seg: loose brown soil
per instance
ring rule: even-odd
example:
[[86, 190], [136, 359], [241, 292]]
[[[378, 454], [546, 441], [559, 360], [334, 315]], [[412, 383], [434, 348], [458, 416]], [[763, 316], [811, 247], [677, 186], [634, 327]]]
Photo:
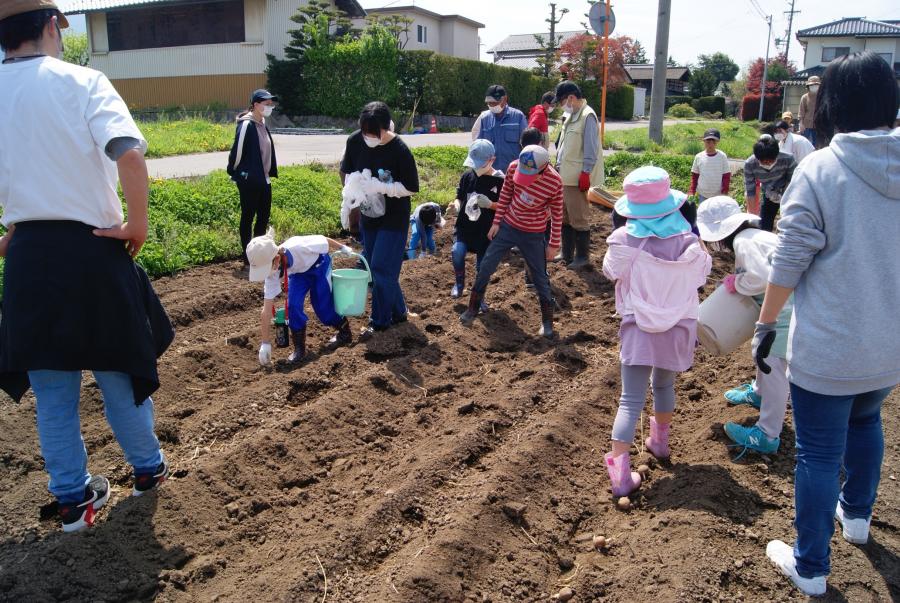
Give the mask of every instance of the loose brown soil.
[[[649, 459], [650, 475], [626, 513], [615, 509], [602, 463], [620, 390], [613, 288], [599, 271], [608, 216], [596, 211], [594, 269], [577, 273], [552, 265], [551, 277], [562, 311], [558, 316], [559, 340], [538, 339], [539, 313], [535, 296], [523, 287], [521, 260], [514, 255], [497, 273], [487, 294], [493, 309], [467, 329], [456, 321], [463, 304], [450, 298], [449, 231], [440, 234], [441, 256], [405, 264], [402, 280], [409, 304], [420, 317], [364, 343], [333, 353], [318, 353], [331, 332], [311, 321], [311, 358], [303, 367], [258, 367], [256, 353], [260, 287], [249, 284], [236, 263], [207, 266], [155, 284], [178, 329], [177, 339], [160, 363], [163, 386], [156, 396], [159, 435], [175, 473], [158, 494], [131, 499], [129, 470], [104, 420], [97, 387], [86, 374], [81, 415], [92, 471], [109, 476], [115, 492], [93, 529], [72, 536], [60, 533], [55, 521], [40, 518], [41, 507], [50, 502], [34, 424], [34, 399], [0, 405], [0, 601], [331, 601], [335, 602], [546, 601], [566, 586], [575, 591], [574, 601], [779, 601], [804, 599], [766, 562], [765, 542], [776, 537], [792, 541], [793, 431], [789, 417], [778, 454], [768, 458], [753, 454], [734, 464], [720, 425], [727, 420], [753, 422], [753, 409], [727, 407], [721, 393], [753, 375], [747, 346], [727, 358], [713, 358], [699, 350], [694, 368], [679, 377], [672, 464], [664, 467]], [[886, 454], [870, 544], [857, 548], [835, 536], [828, 601], [900, 601], [900, 442], [896, 392], [885, 404]], [[607, 538], [606, 549], [593, 550], [594, 535]], [[637, 464], [648, 458], [637, 446]]]

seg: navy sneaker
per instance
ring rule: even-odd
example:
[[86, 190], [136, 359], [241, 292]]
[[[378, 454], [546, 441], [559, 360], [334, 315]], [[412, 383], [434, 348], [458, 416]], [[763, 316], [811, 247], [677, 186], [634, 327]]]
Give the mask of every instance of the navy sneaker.
[[169, 469], [167, 464], [164, 460], [156, 469], [153, 473], [146, 473], [136, 474], [133, 488], [132, 495], [136, 497], [141, 496], [145, 493], [155, 489], [169, 477]]
[[79, 503], [59, 504], [58, 513], [62, 520], [63, 532], [75, 532], [93, 525], [96, 512], [106, 504], [110, 494], [110, 488], [108, 480], [102, 476], [94, 476], [86, 487], [84, 499]]

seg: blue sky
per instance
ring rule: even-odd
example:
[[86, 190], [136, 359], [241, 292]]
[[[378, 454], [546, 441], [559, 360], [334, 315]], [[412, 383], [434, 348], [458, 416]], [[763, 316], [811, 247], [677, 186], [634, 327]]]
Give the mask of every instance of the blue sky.
[[[753, 59], [764, 55], [766, 48], [767, 25], [748, 0], [673, 0], [670, 34], [669, 53], [680, 63], [695, 62], [698, 54], [719, 51], [727, 53], [743, 68]], [[487, 26], [481, 31], [483, 60], [490, 60], [487, 50], [508, 35], [546, 31], [548, 26], [544, 21], [549, 15], [548, 1], [544, 0], [439, 0], [387, 0], [375, 2], [363, 0], [362, 4], [365, 8], [414, 4], [439, 13], [457, 13], [483, 23]], [[846, 17], [866, 17], [874, 19], [900, 19], [900, 4], [894, 0], [853, 0], [852, 4], [844, 0], [796, 0], [794, 9], [802, 11], [794, 17], [794, 31]], [[616, 34], [626, 34], [641, 41], [651, 61], [655, 44], [657, 0], [614, 0], [612, 5], [616, 15]], [[584, 0], [557, 0], [558, 9], [569, 8], [558, 28], [562, 31], [580, 29], [589, 4]], [[773, 38], [784, 37], [787, 23], [788, 0], [756, 0], [764, 12], [773, 14]], [[792, 36], [790, 57], [802, 69], [803, 50]], [[84, 19], [79, 15], [69, 19], [74, 29], [84, 31]]]

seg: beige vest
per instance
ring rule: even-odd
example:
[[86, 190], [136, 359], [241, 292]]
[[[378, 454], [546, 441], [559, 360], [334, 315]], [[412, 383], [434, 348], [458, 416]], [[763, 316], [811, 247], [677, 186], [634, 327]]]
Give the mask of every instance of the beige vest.
[[[584, 154], [584, 131], [587, 115], [595, 115], [597, 127], [599, 132], [599, 119], [593, 109], [586, 102], [581, 110], [571, 115], [563, 125], [560, 140], [561, 147], [564, 151], [562, 162], [557, 164], [564, 186], [577, 186], [579, 178], [583, 168]], [[598, 153], [597, 161], [591, 173], [590, 181], [592, 186], [599, 186], [604, 184], [604, 169], [602, 147]]]

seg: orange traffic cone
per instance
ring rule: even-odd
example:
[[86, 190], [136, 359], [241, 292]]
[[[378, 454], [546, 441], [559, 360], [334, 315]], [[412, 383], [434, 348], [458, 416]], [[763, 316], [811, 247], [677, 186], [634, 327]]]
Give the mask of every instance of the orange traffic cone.
[[429, 133], [434, 134], [438, 133], [436, 119], [433, 115], [431, 122], [431, 126], [429, 132]]

